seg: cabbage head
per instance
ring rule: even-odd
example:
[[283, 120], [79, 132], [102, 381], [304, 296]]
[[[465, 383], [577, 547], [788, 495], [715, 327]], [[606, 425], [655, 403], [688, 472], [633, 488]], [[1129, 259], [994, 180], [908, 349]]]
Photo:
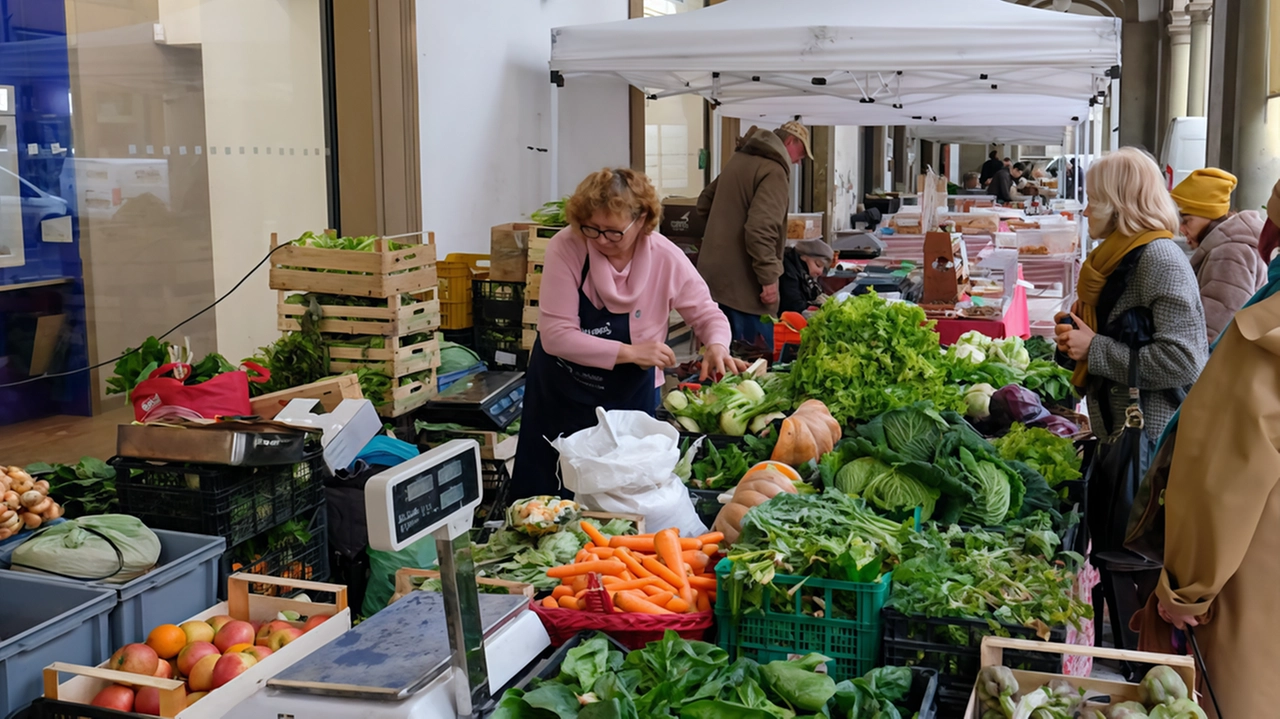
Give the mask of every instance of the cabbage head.
[[1017, 478], [1010, 478], [1004, 469], [990, 461], [977, 459], [968, 449], [961, 447], [959, 451], [960, 462], [967, 472], [970, 481], [977, 491], [974, 503], [962, 512], [962, 520], [986, 527], [1002, 524], [1011, 511], [1011, 481], [1021, 481]]
[[909, 459], [929, 463], [933, 461], [938, 444], [943, 432], [949, 429], [949, 425], [936, 410], [923, 403], [895, 410], [882, 415], [884, 437], [889, 448]]
[[900, 472], [877, 459], [863, 456], [845, 465], [836, 473], [836, 488], [847, 495], [859, 496], [880, 509], [892, 512], [907, 512], [921, 506], [921, 521], [926, 521], [931, 517], [941, 494], [939, 490], [927, 486], [918, 480]]

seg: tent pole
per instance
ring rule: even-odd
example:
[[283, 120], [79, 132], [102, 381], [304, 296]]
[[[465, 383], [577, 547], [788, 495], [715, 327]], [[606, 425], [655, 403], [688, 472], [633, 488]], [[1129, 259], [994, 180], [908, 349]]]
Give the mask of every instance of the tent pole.
[[712, 145], [710, 154], [711, 158], [710, 178], [714, 180], [718, 177], [722, 163], [723, 122], [720, 108], [717, 103], [714, 107], [712, 115]]
[[560, 197], [559, 190], [559, 102], [559, 85], [552, 83], [551, 88], [550, 121], [551, 133], [549, 148], [550, 152], [550, 184], [548, 201], [555, 201]]

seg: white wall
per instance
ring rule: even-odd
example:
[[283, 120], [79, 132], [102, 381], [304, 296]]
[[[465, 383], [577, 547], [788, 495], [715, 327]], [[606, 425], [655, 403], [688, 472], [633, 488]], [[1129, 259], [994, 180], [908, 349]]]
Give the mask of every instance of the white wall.
[[439, 252], [489, 252], [489, 227], [500, 223], [521, 220], [547, 200], [570, 193], [585, 175], [606, 166], [627, 166], [630, 158], [628, 85], [619, 80], [570, 78], [559, 94], [559, 187], [552, 191], [550, 156], [551, 136], [550, 31], [553, 27], [627, 19], [628, 0], [417, 0], [423, 211], [424, 228], [435, 232]]
[[832, 172], [835, 188], [835, 203], [831, 225], [833, 230], [850, 229], [849, 216], [855, 212], [861, 195], [862, 137], [861, 128], [854, 126], [836, 126], [834, 134], [835, 165]]

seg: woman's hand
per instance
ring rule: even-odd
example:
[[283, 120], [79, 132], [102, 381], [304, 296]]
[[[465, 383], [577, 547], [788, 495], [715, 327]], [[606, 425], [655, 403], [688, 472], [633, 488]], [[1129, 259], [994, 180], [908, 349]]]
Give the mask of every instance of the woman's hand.
[[1158, 610], [1159, 614], [1162, 619], [1180, 630], [1184, 630], [1188, 627], [1197, 627], [1200, 623], [1196, 617], [1190, 616], [1180, 616], [1169, 612], [1163, 600], [1158, 601]]
[[1065, 353], [1072, 359], [1078, 361], [1086, 361], [1088, 356], [1090, 347], [1096, 333], [1073, 313], [1068, 316], [1075, 321], [1076, 327], [1072, 328], [1064, 324], [1059, 324], [1055, 339], [1059, 350]]
[[622, 344], [615, 365], [635, 364], [645, 369], [674, 367], [677, 363], [674, 351], [663, 342], [651, 342], [638, 344]]
[[728, 348], [721, 344], [708, 345], [704, 353], [700, 375], [700, 380], [704, 381], [710, 378], [714, 379], [730, 374], [739, 374], [747, 369], [748, 364], [741, 360], [731, 357]]

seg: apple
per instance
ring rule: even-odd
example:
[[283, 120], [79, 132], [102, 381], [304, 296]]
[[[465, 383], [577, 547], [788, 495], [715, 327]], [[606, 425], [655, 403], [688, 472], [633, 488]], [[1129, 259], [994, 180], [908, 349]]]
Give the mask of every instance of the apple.
[[174, 668], [172, 663], [168, 660], [163, 660], [163, 659], [158, 662], [154, 676], [164, 679], [172, 679], [174, 676]]
[[218, 615], [205, 620], [213, 629], [215, 633], [228, 623], [236, 620], [234, 618], [227, 615]]
[[180, 651], [177, 660], [177, 668], [182, 675], [189, 677], [195, 664], [201, 659], [210, 655], [221, 655], [213, 644], [206, 642], [195, 642], [189, 644]]
[[222, 653], [228, 653], [230, 647], [241, 644], [252, 645], [255, 639], [253, 628], [248, 622], [233, 620], [223, 625], [217, 632], [213, 643]]
[[313, 615], [308, 617], [302, 628], [304, 633], [310, 631], [320, 624], [330, 618], [329, 615]]
[[198, 701], [206, 696], [209, 692], [194, 692], [187, 695], [186, 704], [187, 708], [191, 706]]
[[151, 676], [157, 671], [157, 666], [160, 661], [158, 654], [150, 646], [140, 643], [134, 643], [123, 647], [113, 654], [107, 667], [110, 669]]
[[291, 628], [292, 626], [289, 622], [281, 620], [273, 620], [260, 626], [256, 634], [255, 643], [260, 646], [266, 646], [271, 634], [281, 629]]
[[202, 621], [189, 621], [179, 625], [186, 635], [188, 645], [195, 642], [207, 642], [212, 643], [215, 636], [215, 632], [212, 626], [208, 622]]
[[230, 646], [223, 654], [240, 653], [245, 651], [254, 645], [247, 643], [241, 643]]
[[223, 655], [215, 665], [212, 676], [213, 685], [214, 689], [221, 687], [249, 669], [257, 663], [257, 659], [245, 653]]
[[193, 667], [188, 677], [188, 684], [192, 691], [209, 691], [214, 688], [213, 679], [213, 672], [218, 662], [222, 657], [216, 653], [207, 655], [199, 659]]
[[254, 657], [257, 661], [261, 661], [273, 653], [269, 647], [256, 645], [243, 651], [244, 653]]
[[267, 646], [273, 651], [278, 651], [285, 646], [303, 635], [303, 630], [291, 626], [290, 627], [278, 630], [272, 633], [268, 640]]
[[114, 684], [101, 690], [90, 702], [91, 706], [106, 708], [128, 713], [133, 710], [134, 702], [134, 691], [130, 688], [122, 685]]
[[137, 691], [134, 701], [133, 711], [137, 713], [159, 716], [160, 712], [160, 704], [159, 689], [151, 687], [141, 687]]

